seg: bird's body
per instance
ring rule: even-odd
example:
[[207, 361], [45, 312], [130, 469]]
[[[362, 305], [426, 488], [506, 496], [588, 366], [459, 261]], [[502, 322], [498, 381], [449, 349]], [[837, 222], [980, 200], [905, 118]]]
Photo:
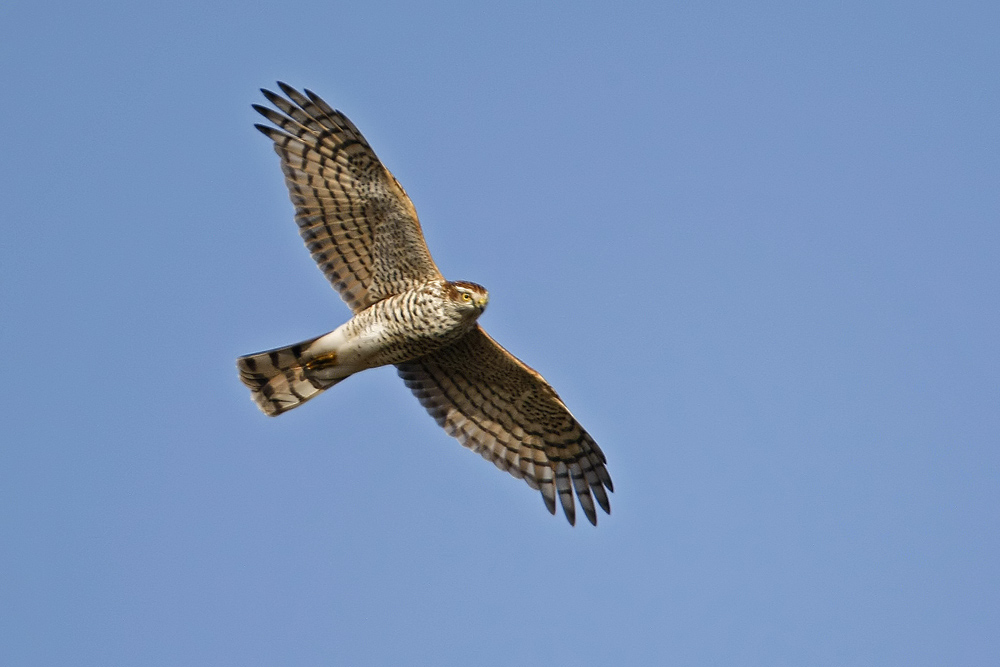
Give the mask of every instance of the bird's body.
[[542, 377], [494, 342], [476, 322], [488, 303], [488, 292], [477, 283], [445, 281], [427, 251], [414, 207], [398, 182], [383, 166], [353, 123], [311, 92], [301, 93], [279, 82], [289, 100], [265, 90], [264, 94], [281, 112], [255, 105], [256, 109], [277, 127], [256, 126], [273, 141], [279, 154], [302, 237], [316, 262], [354, 312], [352, 319], [327, 334], [289, 346], [239, 358], [238, 372], [261, 410], [272, 417], [296, 407], [353, 374], [369, 368], [393, 364], [410, 389], [443, 428], [462, 443], [541, 492], [548, 510], [554, 513], [556, 494], [570, 523], [575, 521], [574, 491], [590, 522], [596, 524], [595, 502], [610, 513], [607, 492], [613, 489], [603, 453]]
[[489, 301], [486, 289], [473, 283], [432, 280], [398, 294], [387, 297], [362, 310], [335, 330], [319, 337], [281, 348], [242, 357], [237, 361], [242, 381], [252, 389], [255, 401], [266, 414], [274, 416], [298, 406], [334, 384], [362, 370], [409, 361], [425, 355], [456, 341], [470, 331]]

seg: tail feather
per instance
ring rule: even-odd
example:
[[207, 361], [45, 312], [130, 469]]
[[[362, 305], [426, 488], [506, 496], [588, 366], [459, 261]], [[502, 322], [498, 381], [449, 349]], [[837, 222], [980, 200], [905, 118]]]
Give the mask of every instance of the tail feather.
[[328, 372], [322, 378], [311, 372], [302, 354], [317, 339], [315, 338], [289, 346], [240, 357], [236, 362], [242, 382], [251, 390], [253, 399], [260, 409], [269, 416], [275, 416], [299, 406], [345, 378], [330, 378]]

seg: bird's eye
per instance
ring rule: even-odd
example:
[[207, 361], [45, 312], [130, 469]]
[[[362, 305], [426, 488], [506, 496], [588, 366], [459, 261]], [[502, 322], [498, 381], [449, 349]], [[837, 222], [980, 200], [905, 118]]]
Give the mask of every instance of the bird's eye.
[[470, 301], [472, 300], [472, 296], [468, 293], [464, 293], [463, 292], [462, 297], [464, 301]]

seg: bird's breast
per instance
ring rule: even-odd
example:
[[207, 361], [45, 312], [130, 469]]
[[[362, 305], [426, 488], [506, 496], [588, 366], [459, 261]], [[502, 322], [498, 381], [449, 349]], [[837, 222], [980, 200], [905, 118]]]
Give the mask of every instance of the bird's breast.
[[475, 320], [463, 317], [434, 286], [421, 286], [382, 300], [355, 315], [346, 325], [349, 356], [368, 367], [401, 363], [426, 355], [459, 339], [475, 326]]

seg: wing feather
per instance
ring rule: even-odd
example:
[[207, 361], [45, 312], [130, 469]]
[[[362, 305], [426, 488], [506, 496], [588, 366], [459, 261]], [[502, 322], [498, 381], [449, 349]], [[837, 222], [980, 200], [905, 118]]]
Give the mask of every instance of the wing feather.
[[300, 233], [310, 253], [330, 282], [353, 311], [357, 312], [386, 297], [416, 286], [421, 283], [442, 278], [426, 246], [415, 209], [402, 187], [382, 164], [353, 123], [307, 89], [304, 95], [280, 81], [279, 86], [287, 98], [267, 90], [261, 90], [274, 109], [257, 104], [252, 107], [273, 125], [257, 124], [257, 128], [274, 142], [275, 151], [279, 155]]
[[613, 489], [604, 454], [594, 440], [575, 419], [549, 384], [537, 373], [501, 347], [478, 326], [455, 343], [421, 358], [397, 365], [399, 375], [440, 426], [464, 445], [539, 491], [550, 513], [555, 513], [556, 495], [568, 521], [575, 523], [574, 493], [589, 521], [596, 526], [597, 518], [594, 500], [607, 514], [611, 511], [607, 493]]

